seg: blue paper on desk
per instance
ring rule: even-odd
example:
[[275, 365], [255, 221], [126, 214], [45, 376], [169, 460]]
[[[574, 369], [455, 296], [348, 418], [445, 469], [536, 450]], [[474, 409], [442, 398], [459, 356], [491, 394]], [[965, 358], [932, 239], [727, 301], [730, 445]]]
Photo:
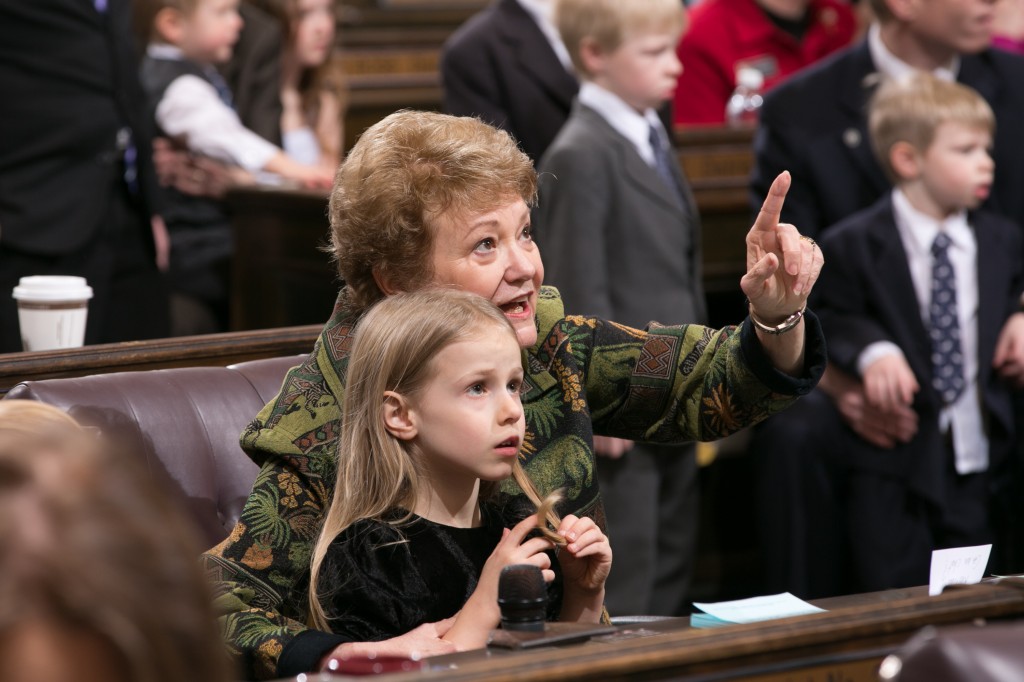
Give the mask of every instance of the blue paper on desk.
[[694, 603], [694, 606], [704, 612], [691, 615], [691, 626], [697, 628], [719, 627], [732, 624], [748, 623], [814, 613], [825, 611], [800, 599], [787, 592], [780, 594], [756, 597], [745, 599], [713, 603]]

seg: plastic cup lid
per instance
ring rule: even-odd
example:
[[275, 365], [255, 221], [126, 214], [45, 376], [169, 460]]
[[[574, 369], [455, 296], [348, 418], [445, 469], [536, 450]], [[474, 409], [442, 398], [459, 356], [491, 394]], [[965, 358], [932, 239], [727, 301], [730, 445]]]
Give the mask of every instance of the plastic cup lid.
[[92, 298], [93, 290], [87, 283], [86, 278], [75, 276], [30, 276], [20, 278], [19, 285], [14, 288], [12, 294], [13, 298], [40, 301], [88, 300]]

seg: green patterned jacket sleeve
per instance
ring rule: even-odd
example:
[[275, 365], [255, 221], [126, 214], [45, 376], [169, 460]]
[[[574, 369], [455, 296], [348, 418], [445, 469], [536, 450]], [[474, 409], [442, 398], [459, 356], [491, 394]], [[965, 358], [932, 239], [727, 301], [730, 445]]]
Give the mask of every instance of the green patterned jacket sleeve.
[[[816, 317], [808, 320], [806, 337], [808, 346], [805, 377], [789, 378], [773, 369], [748, 324], [716, 330], [699, 325], [653, 326], [647, 330], [638, 330], [596, 318], [568, 315], [557, 321], [541, 320], [542, 329], [551, 329], [536, 353], [563, 385], [571, 407], [590, 409], [594, 433], [650, 442], [673, 442], [718, 439], [758, 422], [785, 408], [815, 385], [824, 367], [824, 343]], [[557, 297], [557, 293], [545, 287], [545, 295]]]
[[334, 450], [340, 425], [340, 379], [332, 373], [323, 336], [306, 362], [288, 373], [279, 396], [264, 408], [242, 434], [242, 447], [262, 466], [238, 523], [229, 537], [204, 555], [204, 562], [215, 588], [224, 636], [243, 669], [246, 679], [267, 679], [276, 677], [277, 663], [283, 649], [296, 633], [305, 630], [305, 598], [311, 552], [319, 529], [320, 518], [329, 503], [335, 475]]

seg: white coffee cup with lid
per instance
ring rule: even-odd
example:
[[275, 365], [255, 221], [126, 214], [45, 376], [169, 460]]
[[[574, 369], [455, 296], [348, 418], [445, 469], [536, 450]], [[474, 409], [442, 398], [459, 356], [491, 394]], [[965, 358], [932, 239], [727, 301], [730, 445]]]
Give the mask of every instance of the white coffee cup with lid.
[[88, 308], [88, 302], [94, 294], [84, 277], [72, 276], [30, 276], [20, 278], [19, 283], [13, 290], [13, 298], [17, 300], [20, 329], [24, 351], [35, 351], [83, 346]]

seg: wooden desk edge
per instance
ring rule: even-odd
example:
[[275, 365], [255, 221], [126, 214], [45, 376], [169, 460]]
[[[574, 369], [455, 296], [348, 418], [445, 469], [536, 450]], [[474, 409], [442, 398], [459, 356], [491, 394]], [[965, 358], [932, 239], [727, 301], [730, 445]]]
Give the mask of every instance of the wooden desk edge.
[[251, 360], [310, 352], [322, 329], [321, 325], [302, 326], [108, 344], [100, 344], [76, 348], [24, 353], [0, 354], [0, 395], [5, 394], [17, 383], [30, 380], [75, 377], [118, 371], [135, 371], [179, 367], [228, 365]]
[[688, 628], [647, 637], [514, 653], [483, 652], [475, 657], [469, 653], [435, 659], [439, 664], [450, 658], [455, 666], [410, 673], [377, 676], [379, 682], [412, 682], [416, 680], [562, 681], [602, 679], [617, 680], [639, 675], [644, 679], [677, 678], [714, 672], [723, 679], [729, 679], [729, 671], [736, 671], [738, 677], [764, 666], [779, 668], [790, 662], [798, 670], [801, 661], [839, 658], [878, 657], [895, 648], [925, 625], [948, 625], [970, 622], [979, 618], [1006, 618], [1024, 615], [1024, 592], [1017, 586], [989, 583], [950, 590], [933, 598], [904, 592], [899, 598], [846, 607], [817, 614], [708, 630]]

